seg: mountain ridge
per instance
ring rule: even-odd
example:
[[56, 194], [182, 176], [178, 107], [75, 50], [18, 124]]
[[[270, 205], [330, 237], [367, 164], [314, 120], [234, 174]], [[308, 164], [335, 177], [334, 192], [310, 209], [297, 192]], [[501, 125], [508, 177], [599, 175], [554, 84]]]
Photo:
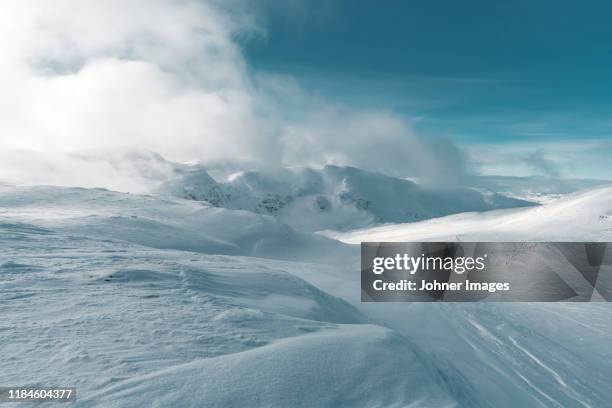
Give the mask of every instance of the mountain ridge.
[[203, 201], [217, 207], [246, 210], [262, 214], [273, 215], [281, 221], [301, 230], [312, 231], [328, 229], [344, 230], [392, 222], [411, 222], [469, 211], [485, 211], [502, 208], [513, 208], [537, 205], [529, 201], [513, 198], [500, 194], [466, 187], [438, 188], [421, 185], [409, 180], [393, 177], [348, 166], [327, 165], [322, 168], [284, 168], [272, 170], [249, 171], [236, 173], [223, 183], [215, 181], [203, 166], [185, 167], [177, 171], [177, 175], [162, 185], [158, 192], [185, 199]]

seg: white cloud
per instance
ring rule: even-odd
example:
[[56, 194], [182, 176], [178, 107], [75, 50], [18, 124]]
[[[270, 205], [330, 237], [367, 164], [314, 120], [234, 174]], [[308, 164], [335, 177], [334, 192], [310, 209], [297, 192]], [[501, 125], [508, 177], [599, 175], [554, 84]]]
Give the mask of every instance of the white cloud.
[[[190, 0], [109, 0], [94, 2], [75, 0], [5, 0], [0, 19], [0, 150], [4, 157], [18, 157], [15, 151], [36, 151], [35, 160], [44, 161], [51, 155], [56, 155], [46, 167], [63, 168], [59, 163], [75, 153], [142, 149], [158, 153], [173, 161], [206, 161], [221, 160], [256, 161], [271, 164], [321, 164], [329, 162], [354, 165], [402, 175], [434, 176], [437, 180], [463, 174], [463, 162], [460, 152], [451, 143], [426, 141], [418, 137], [407, 122], [390, 113], [382, 111], [364, 112], [316, 98], [304, 91], [291, 79], [253, 77], [235, 40], [237, 35], [259, 32], [252, 15], [242, 12], [244, 3], [234, 2], [222, 9], [214, 2]], [[71, 171], [57, 170], [53, 178], [46, 178], [40, 165], [30, 166], [22, 162], [16, 172], [16, 160], [3, 160], [0, 168], [3, 179], [23, 181], [73, 184], [78, 183], [108, 185], [106, 167], [82, 166], [89, 176], [61, 178]], [[83, 160], [71, 161], [70, 170]]]
[[465, 174], [465, 164], [463, 155], [453, 144], [444, 139], [434, 139], [428, 140], [418, 136], [408, 122], [391, 113], [383, 111], [357, 111], [341, 107], [329, 106], [324, 110], [319, 109], [312, 113], [307, 122], [288, 127], [283, 136], [283, 150], [289, 162], [305, 164], [314, 161], [318, 158], [326, 163], [347, 164], [398, 176], [414, 176], [438, 184], [457, 184]]
[[200, 2], [188, 1], [119, 1], [89, 2], [60, 0], [51, 2], [17, 1], [4, 5], [0, 27], [3, 54], [0, 72], [1, 103], [0, 130], [3, 148], [35, 149], [45, 151], [76, 151], [106, 147], [141, 147], [161, 152], [175, 160], [205, 159], [225, 155], [250, 155], [257, 144], [244, 135], [258, 131], [253, 112], [253, 102], [241, 53], [230, 37], [236, 28], [229, 17]]

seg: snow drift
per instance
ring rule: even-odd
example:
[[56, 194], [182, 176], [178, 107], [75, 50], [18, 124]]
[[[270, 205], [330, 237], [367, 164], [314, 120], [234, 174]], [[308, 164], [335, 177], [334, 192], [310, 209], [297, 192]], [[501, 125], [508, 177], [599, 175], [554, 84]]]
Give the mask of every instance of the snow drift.
[[182, 407], [200, 407], [204, 401], [209, 407], [241, 407], [245, 405], [261, 407], [309, 407], [318, 406], [351, 407], [360, 406], [399, 407], [414, 406], [451, 407], [456, 405], [427, 373], [415, 351], [397, 335], [378, 326], [341, 326], [318, 333], [284, 339], [271, 344], [243, 352], [194, 362], [166, 369], [113, 386], [86, 399], [83, 406], [102, 404], [109, 407], [148, 405], [151, 394], [159, 394], [156, 403], [160, 406], [170, 406], [181, 400]]
[[159, 249], [175, 249], [213, 254], [245, 255], [281, 259], [306, 260], [315, 259], [333, 261], [340, 254], [348, 254], [346, 245], [325, 237], [297, 231], [269, 216], [246, 211], [237, 211], [214, 207], [207, 203], [186, 200], [120, 193], [102, 189], [47, 187], [0, 187], [0, 208], [5, 207], [4, 215], [24, 223], [34, 222], [41, 226], [70, 234], [121, 240]]

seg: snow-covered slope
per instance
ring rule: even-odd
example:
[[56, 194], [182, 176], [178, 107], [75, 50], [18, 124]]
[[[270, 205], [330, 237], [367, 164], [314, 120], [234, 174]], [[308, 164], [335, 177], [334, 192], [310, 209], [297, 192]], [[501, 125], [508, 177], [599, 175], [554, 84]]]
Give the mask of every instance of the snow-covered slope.
[[110, 407], [149, 405], [151, 393], [161, 389], [172, 390], [166, 395], [161, 395], [158, 402], [161, 406], [173, 406], [179, 394], [184, 396], [181, 407], [200, 407], [205, 400], [208, 407], [241, 407], [245, 405], [256, 407], [399, 407], [413, 406], [452, 407], [456, 405], [427, 373], [415, 352], [405, 340], [380, 326], [347, 325], [309, 334], [284, 339], [271, 344], [239, 353], [196, 361], [132, 379], [94, 394], [86, 399], [84, 406], [100, 404]]
[[612, 306], [608, 303], [483, 303], [467, 304], [439, 303], [432, 304], [420, 303], [404, 304], [374, 304], [368, 308], [370, 315], [378, 315], [381, 322], [407, 337], [421, 351], [430, 368], [438, 371], [444, 378], [445, 388], [461, 407], [557, 407], [604, 408], [609, 406], [612, 395], [612, 383], [608, 380], [612, 374]]
[[483, 213], [469, 213], [454, 215], [416, 223], [396, 224], [346, 232], [335, 232], [329, 231], [324, 234], [349, 243], [358, 243], [364, 241], [452, 241], [456, 240], [473, 241], [612, 241], [612, 185], [579, 192], [537, 207], [494, 211]]
[[[214, 207], [196, 201], [70, 188], [1, 186], [0, 195], [0, 384], [66, 384], [78, 387], [78, 406], [225, 406], [283, 407], [287, 406], [408, 407], [606, 407], [612, 397], [612, 324], [609, 304], [359, 304], [359, 249], [305, 233], [298, 233], [269, 216]], [[562, 234], [561, 239], [609, 239], [612, 189], [606, 188], [575, 195], [541, 207], [449, 216], [437, 225], [436, 220], [394, 226], [408, 234], [396, 239], [487, 238], [521, 240]], [[271, 259], [280, 257], [311, 262], [294, 262]]]
[[48, 187], [16, 187], [0, 186], [0, 215], [25, 223], [33, 222], [42, 227], [76, 235], [122, 240], [159, 249], [174, 249], [214, 254], [246, 255], [280, 259], [333, 261], [338, 255], [349, 251], [345, 245], [331, 239], [312, 234], [299, 232], [269, 216], [243, 211], [237, 211], [214, 207], [206, 203], [187, 200], [121, 193], [100, 189]]
[[[199, 203], [158, 200], [147, 196], [133, 196], [97, 190], [50, 188], [3, 188], [0, 192], [0, 367], [0, 384], [65, 384], [78, 387], [76, 406], [134, 407], [139, 406], [296, 406], [455, 406], [453, 398], [441, 387], [439, 376], [428, 369], [420, 354], [405, 337], [371, 322], [357, 308], [299, 277], [335, 276], [340, 269], [320, 263], [298, 263], [232, 255], [213, 255], [173, 249], [179, 237], [170, 236], [170, 245], [154, 240], [151, 246], [135, 235], [153, 234], [159, 228], [160, 239], [168, 236], [166, 215], [174, 214], [174, 228], [188, 224], [207, 225], [208, 209]], [[225, 242], [238, 252], [251, 245], [240, 246], [244, 235], [210, 228], [201, 232], [224, 236], [220, 244], [197, 236], [183, 235], [185, 248], [201, 244], [206, 251], [226, 249]], [[275, 228], [258, 225], [271, 217], [243, 218], [244, 212], [209, 209], [223, 216], [223, 224], [240, 223], [251, 234], [274, 237]], [[101, 229], [98, 222], [87, 221], [112, 217], [119, 211], [125, 213], [122, 219], [156, 219], [143, 230], [140, 224], [129, 225], [115, 235], [115, 224]], [[308, 246], [308, 234], [301, 241], [284, 245], [287, 252], [295, 244]], [[334, 246], [342, 255], [344, 246]], [[321, 285], [333, 287], [333, 281]]]
[[[368, 304], [361, 308], [369, 315], [407, 337], [429, 358], [429, 363], [443, 374], [448, 390], [461, 407], [515, 407], [607, 407], [612, 397], [612, 385], [609, 380], [612, 375], [612, 321], [609, 317], [612, 310], [610, 303], [582, 303], [446, 304]], [[576, 193], [539, 207], [455, 215], [416, 223], [384, 226], [345, 233], [329, 233], [347, 242], [379, 241], [612, 241], [612, 187], [603, 187]]]
[[304, 168], [284, 168], [265, 171], [256, 171], [238, 173], [225, 182], [219, 184], [201, 166], [179, 169], [177, 177], [164, 185], [160, 191], [183, 198], [205, 201], [215, 206], [236, 209], [243, 209], [258, 213], [273, 215], [283, 222], [304, 231], [315, 231], [325, 229], [346, 229], [367, 226], [382, 222], [410, 222], [468, 211], [485, 211], [500, 208], [511, 208], [533, 205], [528, 202], [511, 198], [495, 193], [482, 193], [473, 189], [461, 188], [432, 189], [419, 185], [411, 181], [370, 172], [351, 167], [326, 166], [322, 169]]

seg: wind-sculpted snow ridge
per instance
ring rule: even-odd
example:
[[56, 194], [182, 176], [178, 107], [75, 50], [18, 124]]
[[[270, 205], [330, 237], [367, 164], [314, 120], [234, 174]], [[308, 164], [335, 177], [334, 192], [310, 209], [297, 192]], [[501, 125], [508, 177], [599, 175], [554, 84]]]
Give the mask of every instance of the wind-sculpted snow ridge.
[[0, 207], [5, 215], [25, 223], [33, 222], [59, 232], [100, 238], [121, 240], [159, 249], [173, 249], [213, 254], [241, 255], [280, 259], [333, 262], [340, 254], [346, 256], [354, 254], [346, 245], [322, 236], [296, 231], [272, 217], [245, 211], [237, 211], [214, 207], [206, 203], [171, 198], [161, 199], [154, 196], [136, 195], [99, 189], [48, 187], [6, 187], [0, 187]]
[[606, 408], [612, 396], [612, 385], [609, 380], [612, 373], [612, 321], [609, 317], [612, 309], [609, 303], [490, 303], [484, 304], [415, 303], [411, 304], [374, 304], [367, 308], [371, 314], [379, 314], [382, 322], [410, 339], [420, 349], [430, 365], [443, 377], [446, 390], [461, 407], [557, 407]]
[[209, 359], [203, 359], [166, 369], [112, 386], [86, 399], [82, 406], [102, 404], [111, 407], [148, 405], [150, 395], [160, 390], [171, 390], [167, 395], [161, 394], [157, 402], [162, 406], [172, 406], [180, 394], [182, 407], [242, 407], [246, 405], [256, 407], [403, 407], [411, 406], [450, 407], [457, 406], [436, 383], [426, 374], [415, 352], [402, 338], [379, 326], [357, 325], [347, 325], [315, 333], [287, 338], [268, 345], [242, 352]]
[[474, 241], [612, 241], [612, 186], [606, 186], [571, 194], [552, 202], [537, 207], [494, 211], [483, 213], [465, 213], [416, 223], [388, 225], [345, 232], [326, 231], [325, 235], [350, 243], [358, 243], [364, 241], [453, 241], [457, 240]]
[[484, 193], [468, 188], [449, 188], [439, 189], [422, 186], [411, 181], [370, 172], [351, 167], [327, 166], [321, 169], [305, 168], [286, 168], [264, 171], [239, 172], [225, 182], [216, 182], [201, 166], [177, 168], [178, 176], [164, 185], [160, 191], [178, 197], [208, 202], [213, 206], [247, 210], [258, 213], [272, 215], [281, 221], [300, 230], [313, 231], [328, 229], [342, 230], [390, 222], [411, 222], [469, 211], [485, 211], [501, 208], [511, 208], [535, 205], [527, 201], [511, 198], [495, 193]]
[[[339, 268], [316, 263], [301, 263], [154, 248], [111, 237], [107, 229], [85, 234], [82, 219], [100, 217], [121, 209], [128, 217], [163, 216], [169, 205], [176, 217], [188, 217], [192, 223], [197, 203], [180, 204], [108, 192], [109, 191], [48, 188], [4, 188], [0, 194], [0, 343], [2, 347], [0, 384], [65, 384], [78, 387], [76, 406], [134, 407], [139, 406], [297, 406], [456, 406], [440, 385], [441, 381], [408, 340], [388, 329], [372, 324], [358, 309], [298, 276], [335, 276]], [[222, 210], [227, 223], [234, 214], [239, 217], [244, 213]], [[83, 215], [86, 209], [99, 215]]]

